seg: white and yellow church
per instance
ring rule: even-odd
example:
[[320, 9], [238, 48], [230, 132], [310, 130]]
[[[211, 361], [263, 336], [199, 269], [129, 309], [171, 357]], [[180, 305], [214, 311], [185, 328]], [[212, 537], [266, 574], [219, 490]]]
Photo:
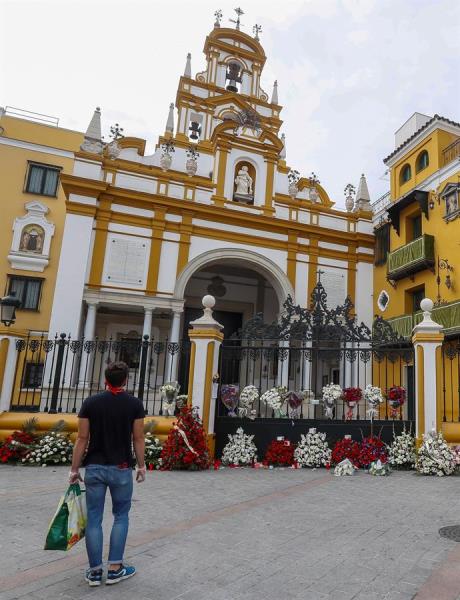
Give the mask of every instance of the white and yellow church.
[[159, 138], [154, 154], [145, 155], [145, 140], [121, 136], [116, 128], [110, 145], [101, 143], [101, 112], [96, 109], [79, 152], [75, 152], [74, 172], [60, 177], [66, 197], [66, 217], [49, 331], [70, 333], [73, 338], [121, 339], [149, 335], [151, 339], [177, 342], [187, 335], [188, 323], [200, 314], [201, 299], [207, 292], [217, 297], [217, 318], [224, 326], [227, 337], [256, 313], [262, 313], [267, 321], [275, 319], [288, 295], [305, 307], [320, 272], [331, 304], [341, 304], [348, 294], [354, 302], [358, 319], [370, 324], [372, 319], [372, 290], [373, 234], [367, 182], [362, 177], [355, 203], [345, 211], [337, 209], [315, 176], [305, 178], [287, 166], [285, 136], [281, 133], [281, 108], [276, 81], [270, 98], [261, 86], [266, 56], [258, 38], [221, 26], [218, 19], [204, 43], [205, 69], [193, 77], [190, 54], [179, 82], [175, 104], [171, 104], [164, 135]]

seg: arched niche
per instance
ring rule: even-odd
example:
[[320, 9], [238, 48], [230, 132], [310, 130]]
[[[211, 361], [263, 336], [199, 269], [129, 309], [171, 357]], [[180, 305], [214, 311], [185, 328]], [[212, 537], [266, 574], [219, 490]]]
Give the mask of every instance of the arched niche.
[[42, 254], [45, 237], [45, 232], [43, 228], [39, 225], [35, 224], [24, 225], [21, 234], [19, 247], [19, 251], [26, 252], [30, 252], [38, 254]]
[[234, 185], [233, 200], [237, 202], [248, 204], [254, 204], [255, 191], [256, 187], [256, 170], [253, 164], [246, 160], [240, 160], [235, 163], [233, 178]]

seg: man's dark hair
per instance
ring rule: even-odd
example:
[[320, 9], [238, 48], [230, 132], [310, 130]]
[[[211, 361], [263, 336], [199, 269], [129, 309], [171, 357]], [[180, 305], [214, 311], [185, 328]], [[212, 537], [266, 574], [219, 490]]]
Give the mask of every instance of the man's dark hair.
[[110, 363], [105, 370], [105, 376], [106, 380], [110, 385], [115, 386], [120, 386], [125, 383], [128, 377], [129, 369], [128, 365], [124, 362], [120, 361]]

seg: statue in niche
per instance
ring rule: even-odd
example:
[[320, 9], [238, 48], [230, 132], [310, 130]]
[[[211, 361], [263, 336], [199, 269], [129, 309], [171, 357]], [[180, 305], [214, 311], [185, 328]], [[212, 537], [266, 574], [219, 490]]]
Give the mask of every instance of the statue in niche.
[[39, 254], [41, 254], [43, 250], [44, 236], [44, 232], [42, 228], [38, 226], [34, 225], [31, 225], [24, 227], [21, 236], [19, 251], [32, 252]]
[[239, 170], [237, 175], [235, 179], [236, 189], [234, 195], [234, 199], [240, 201], [244, 202], [249, 203], [253, 201], [253, 179], [249, 174], [247, 165], [243, 165]]

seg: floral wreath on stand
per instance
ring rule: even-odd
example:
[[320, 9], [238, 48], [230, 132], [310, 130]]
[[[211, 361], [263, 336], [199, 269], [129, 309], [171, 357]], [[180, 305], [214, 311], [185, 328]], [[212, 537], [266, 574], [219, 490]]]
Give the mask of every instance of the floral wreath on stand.
[[339, 384], [330, 383], [322, 388], [322, 397], [323, 403], [325, 410], [325, 414], [326, 418], [333, 419], [333, 411], [336, 403], [342, 396], [342, 389]]
[[404, 387], [398, 386], [393, 386], [388, 390], [387, 396], [390, 406], [390, 416], [393, 418], [397, 418], [399, 413], [399, 409], [404, 405], [406, 398], [406, 391]]
[[254, 420], [256, 411], [253, 409], [254, 403], [259, 400], [259, 392], [258, 388], [253, 385], [246, 385], [241, 392], [239, 402], [238, 415], [241, 417], [248, 417]]
[[278, 386], [270, 389], [265, 392], [261, 397], [261, 401], [274, 411], [276, 417], [281, 417], [285, 416], [282, 409], [285, 401], [287, 392], [287, 388], [283, 386]]
[[349, 387], [343, 389], [343, 399], [346, 404], [348, 409], [344, 419], [349, 420], [353, 419], [353, 414], [355, 406], [359, 403], [362, 398], [362, 392], [361, 388], [357, 387]]

